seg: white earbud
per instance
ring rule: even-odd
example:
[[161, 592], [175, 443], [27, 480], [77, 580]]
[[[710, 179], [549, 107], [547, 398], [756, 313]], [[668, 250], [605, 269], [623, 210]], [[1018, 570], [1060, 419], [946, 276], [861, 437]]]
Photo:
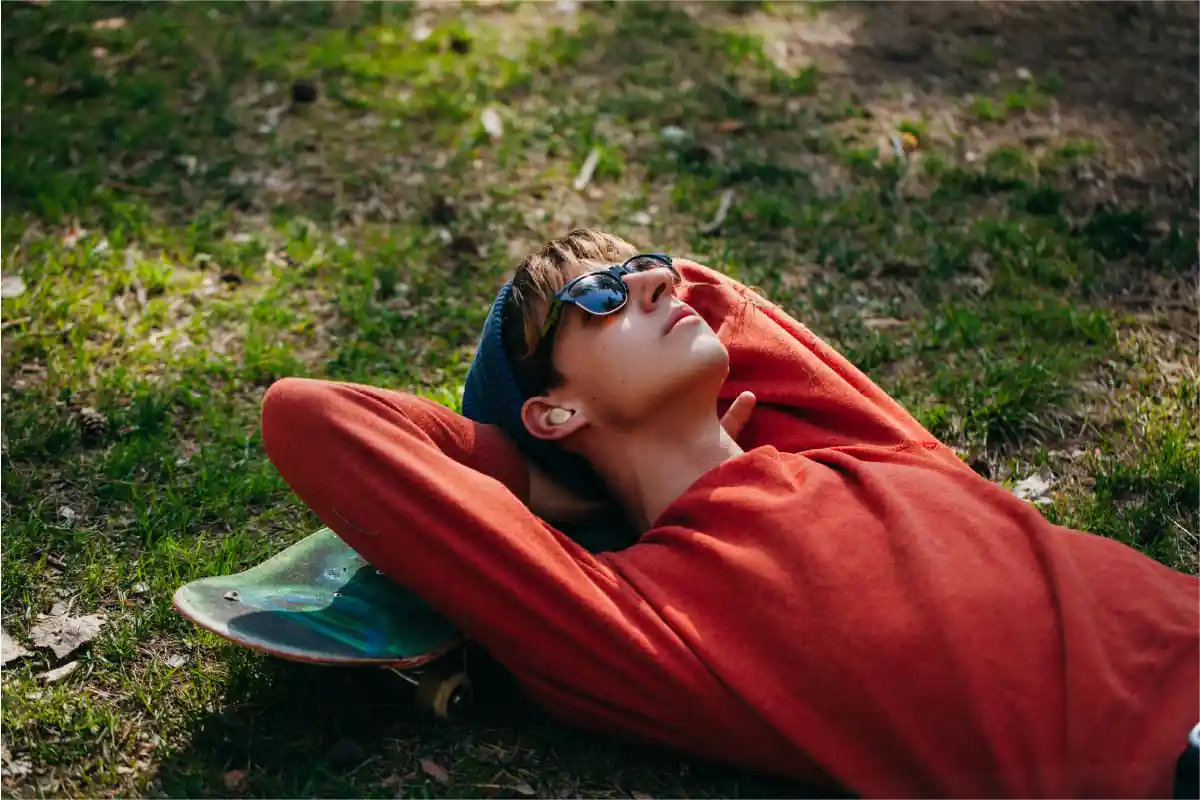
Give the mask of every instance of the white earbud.
[[552, 408], [546, 417], [551, 425], [559, 425], [563, 424], [570, 419], [574, 412], [561, 408]]

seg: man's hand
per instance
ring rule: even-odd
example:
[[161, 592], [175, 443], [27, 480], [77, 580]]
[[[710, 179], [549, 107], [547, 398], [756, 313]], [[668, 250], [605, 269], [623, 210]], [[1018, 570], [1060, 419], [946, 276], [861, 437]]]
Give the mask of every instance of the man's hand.
[[729, 436], [736, 441], [742, 430], [747, 423], [756, 404], [756, 397], [752, 392], [746, 391], [740, 394], [733, 402], [721, 420], [721, 425]]

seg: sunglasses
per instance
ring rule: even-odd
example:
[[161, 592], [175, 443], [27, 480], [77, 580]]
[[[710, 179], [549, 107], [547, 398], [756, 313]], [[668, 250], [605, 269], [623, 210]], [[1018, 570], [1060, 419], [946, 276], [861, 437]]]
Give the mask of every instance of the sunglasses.
[[572, 304], [595, 316], [606, 316], [621, 310], [629, 301], [629, 288], [623, 277], [629, 274], [664, 268], [670, 271], [677, 286], [682, 281], [681, 276], [669, 255], [658, 253], [645, 253], [632, 256], [621, 264], [587, 273], [571, 280], [554, 296], [554, 301], [540, 332], [540, 339], [544, 341], [560, 320], [563, 308], [568, 304]]

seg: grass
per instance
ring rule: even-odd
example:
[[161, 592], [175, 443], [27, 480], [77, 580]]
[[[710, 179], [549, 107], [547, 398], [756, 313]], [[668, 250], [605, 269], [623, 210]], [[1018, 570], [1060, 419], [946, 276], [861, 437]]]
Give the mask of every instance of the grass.
[[[761, 288], [849, 356], [981, 472], [1004, 484], [1044, 469], [1056, 477], [1043, 511], [1054, 521], [1120, 539], [1178, 569], [1197, 572], [1197, 415], [1195, 319], [1196, 206], [1124, 194], [1096, 203], [1087, 174], [1113, 165], [1104, 143], [1063, 133], [1035, 146], [992, 140], [960, 147], [927, 116], [888, 123], [856, 89], [812, 64], [780, 66], [746, 19], [797, 25], [833, 12], [824, 5], [692, 9], [636, 4], [589, 4], [573, 16], [514, 4], [427, 8], [402, 4], [4, 4], [2, 273], [24, 280], [25, 293], [3, 300], [3, 624], [18, 639], [58, 600], [108, 617], [100, 637], [74, 656], [81, 668], [57, 684], [37, 677], [57, 663], [41, 651], [4, 669], [5, 790], [22, 795], [479, 796], [499, 793], [732, 796], [798, 792], [743, 774], [565, 731], [502, 690], [465, 728], [438, 725], [412, 713], [408, 690], [383, 676], [304, 668], [265, 660], [198, 631], [174, 614], [169, 595], [183, 581], [248, 567], [318, 527], [264, 458], [256, 418], [264, 388], [286, 374], [359, 381], [412, 390], [455, 408], [487, 303], [520, 253], [585, 223], [706, 262]], [[946, 98], [952, 118], [1003, 127], [1042, 111], [1060, 85], [1014, 84], [991, 99]], [[898, 130], [920, 135], [919, 152], [900, 159], [878, 137]], [[738, 198], [717, 235], [701, 234], [727, 187]], [[593, 148], [600, 160], [585, 190], [571, 185]], [[315, 82], [317, 102], [290, 103], [295, 80]], [[107, 416], [103, 432], [81, 427], [85, 406]], [[996, 54], [980, 46], [964, 66], [988, 70]], [[494, 139], [480, 118], [493, 108], [505, 129]], [[420, 768], [430, 758], [450, 773], [444, 784]]]

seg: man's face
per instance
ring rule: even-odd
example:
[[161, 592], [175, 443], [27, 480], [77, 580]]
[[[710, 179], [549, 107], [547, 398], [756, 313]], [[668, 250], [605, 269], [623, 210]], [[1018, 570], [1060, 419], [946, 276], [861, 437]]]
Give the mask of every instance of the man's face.
[[710, 390], [714, 404], [717, 392], [728, 373], [728, 352], [710, 326], [677, 296], [674, 275], [665, 267], [623, 276], [629, 290], [629, 301], [616, 313], [597, 317], [570, 303], [565, 308], [554, 335], [553, 362], [565, 381], [548, 394], [565, 407], [584, 412], [590, 424], [613, 429], [629, 429], [659, 414], [676, 398]]

